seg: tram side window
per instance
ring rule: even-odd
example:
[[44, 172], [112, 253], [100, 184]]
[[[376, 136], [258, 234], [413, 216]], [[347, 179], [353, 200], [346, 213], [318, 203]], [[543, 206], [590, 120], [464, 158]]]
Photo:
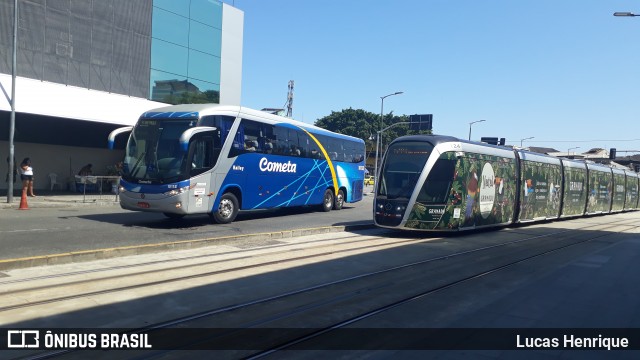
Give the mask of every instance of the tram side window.
[[456, 160], [438, 159], [434, 165], [420, 191], [416, 201], [427, 204], [442, 204], [446, 203], [452, 183], [455, 169]]

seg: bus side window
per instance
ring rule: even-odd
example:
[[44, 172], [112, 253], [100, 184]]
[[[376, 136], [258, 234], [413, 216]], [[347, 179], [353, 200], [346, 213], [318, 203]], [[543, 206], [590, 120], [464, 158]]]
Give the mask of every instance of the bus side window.
[[273, 153], [279, 155], [288, 155], [289, 153], [288, 133], [288, 129], [276, 126], [274, 129], [275, 140], [273, 144]]

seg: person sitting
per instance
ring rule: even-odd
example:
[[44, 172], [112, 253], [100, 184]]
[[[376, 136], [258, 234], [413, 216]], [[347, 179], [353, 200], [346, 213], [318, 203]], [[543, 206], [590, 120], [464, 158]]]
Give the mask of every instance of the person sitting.
[[268, 138], [267, 137], [265, 144], [265, 153], [270, 154], [273, 152], [273, 147], [272, 140]]
[[257, 150], [256, 146], [256, 142], [252, 141], [246, 141], [245, 144], [245, 150], [250, 152], [254, 152]]
[[87, 176], [92, 175], [92, 164], [90, 163], [82, 167], [78, 173], [79, 176]]

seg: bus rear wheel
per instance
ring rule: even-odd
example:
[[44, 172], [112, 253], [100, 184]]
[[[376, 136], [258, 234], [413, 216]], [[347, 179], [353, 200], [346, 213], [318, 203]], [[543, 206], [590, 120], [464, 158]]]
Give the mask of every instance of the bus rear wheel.
[[335, 198], [333, 208], [335, 210], [340, 210], [344, 207], [345, 197], [344, 192], [341, 188], [338, 192], [337, 196]]
[[225, 193], [221, 198], [219, 206], [217, 211], [212, 214], [215, 221], [220, 224], [225, 224], [230, 223], [236, 218], [239, 208], [239, 204], [237, 199], [235, 195], [231, 193]]
[[333, 191], [330, 189], [326, 189], [323, 198], [323, 202], [321, 206], [322, 211], [327, 212], [331, 210], [333, 208], [334, 204], [334, 198]]

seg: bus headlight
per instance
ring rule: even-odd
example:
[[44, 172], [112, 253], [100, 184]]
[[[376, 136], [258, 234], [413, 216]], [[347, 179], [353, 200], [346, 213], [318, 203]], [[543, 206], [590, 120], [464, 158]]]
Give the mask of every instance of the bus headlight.
[[187, 186], [177, 189], [173, 189], [169, 191], [164, 193], [164, 195], [170, 196], [174, 196], [188, 191], [189, 190], [189, 186]]
[[127, 191], [126, 190], [125, 187], [120, 185], [118, 189], [119, 193], [123, 193]]

